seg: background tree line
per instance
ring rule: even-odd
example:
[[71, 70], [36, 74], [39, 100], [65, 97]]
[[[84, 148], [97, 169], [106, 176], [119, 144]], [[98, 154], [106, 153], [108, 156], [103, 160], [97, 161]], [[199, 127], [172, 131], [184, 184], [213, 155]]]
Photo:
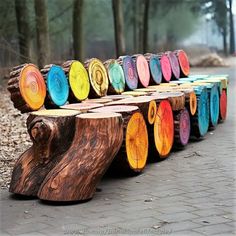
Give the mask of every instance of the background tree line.
[[234, 25], [232, 10], [232, 0], [115, 0], [19, 0], [6, 0], [0, 2], [0, 61], [2, 66], [32, 61], [41, 67], [46, 64], [52, 62], [60, 62], [66, 59], [71, 58], [82, 60], [88, 57], [99, 57], [103, 59], [111, 57], [117, 57], [122, 54], [141, 53], [152, 51], [160, 51], [177, 47], [179, 42], [191, 34], [196, 28], [199, 22], [199, 18], [205, 15], [210, 20], [214, 20], [222, 37], [222, 43], [225, 55], [235, 52]]

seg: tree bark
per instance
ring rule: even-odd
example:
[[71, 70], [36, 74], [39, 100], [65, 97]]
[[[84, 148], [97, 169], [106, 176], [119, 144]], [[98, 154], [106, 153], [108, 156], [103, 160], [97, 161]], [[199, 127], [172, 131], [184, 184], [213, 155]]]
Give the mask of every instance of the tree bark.
[[27, 128], [33, 144], [27, 151], [23, 153], [17, 161], [15, 165], [13, 170], [12, 177], [10, 185], [10, 192], [30, 196], [37, 196], [38, 190], [42, 182], [51, 169], [61, 160], [60, 155], [66, 151], [69, 147], [72, 142], [74, 136], [75, 128], [75, 115], [80, 113], [75, 111], [67, 113], [71, 113], [71, 115], [64, 116], [60, 113], [64, 113], [63, 110], [60, 112], [58, 117], [56, 110], [53, 113], [54, 117], [40, 114], [45, 111], [39, 111], [39, 115], [31, 113], [27, 120]]
[[125, 46], [124, 27], [124, 23], [122, 7], [122, 0], [112, 0], [113, 14], [114, 22], [115, 36], [116, 52], [116, 56], [118, 57], [125, 54]]
[[227, 30], [225, 26], [222, 31], [223, 43], [223, 47], [224, 55], [227, 56], [228, 56], [227, 40]]
[[230, 17], [229, 22], [230, 38], [230, 54], [234, 54], [235, 52], [235, 41], [234, 26], [233, 14], [232, 9], [232, 0], [229, 0], [229, 19]]
[[96, 186], [111, 163], [115, 155], [121, 146], [123, 133], [122, 125], [123, 125], [122, 119], [120, 114], [109, 113], [103, 114], [88, 113], [76, 116], [75, 133], [73, 141], [68, 151], [60, 157], [60, 161], [57, 164], [48, 174], [41, 185], [38, 194], [39, 199], [54, 201], [70, 201], [87, 200], [92, 198], [96, 190]]
[[74, 58], [78, 60], [83, 61], [84, 57], [83, 42], [83, 9], [84, 1], [82, 0], [74, 0], [73, 17], [73, 42], [74, 54]]
[[26, 0], [15, 0], [15, 9], [17, 25], [18, 35], [19, 46], [20, 58], [20, 63], [30, 62], [30, 31], [28, 11]]
[[46, 1], [44, 0], [35, 0], [35, 7], [36, 25], [37, 39], [38, 57], [38, 65], [41, 69], [45, 64], [48, 64], [50, 60], [50, 53], [49, 34], [49, 30], [48, 21], [47, 10]]
[[144, 5], [145, 3], [144, 8], [144, 17], [143, 21], [144, 25], [143, 30], [143, 53], [146, 53], [148, 50], [148, 40], [149, 26], [148, 22], [149, 16], [149, 12], [150, 0], [145, 0]]

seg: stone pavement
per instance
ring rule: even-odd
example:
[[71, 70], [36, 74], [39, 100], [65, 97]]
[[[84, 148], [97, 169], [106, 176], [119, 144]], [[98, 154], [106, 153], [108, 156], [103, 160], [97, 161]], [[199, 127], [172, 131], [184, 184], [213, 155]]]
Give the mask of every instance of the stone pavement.
[[[235, 104], [236, 99], [235, 92], [235, 84], [236, 74], [235, 69], [225, 68], [221, 69], [214, 69], [214, 73], [230, 73], [231, 79], [229, 94], [228, 118], [225, 123], [218, 125], [217, 129], [209, 132], [203, 140], [191, 142], [185, 150], [172, 152], [169, 158], [164, 161], [149, 164], [141, 176], [126, 178], [115, 178], [107, 177], [103, 179], [99, 186], [99, 190], [91, 201], [84, 203], [64, 206], [60, 205], [48, 205], [36, 199], [16, 199], [5, 190], [1, 190], [1, 235], [85, 235], [191, 235], [236, 235], [236, 222], [235, 171], [236, 150], [235, 143], [235, 123], [236, 119]], [[211, 73], [212, 69], [195, 71], [201, 73]]]

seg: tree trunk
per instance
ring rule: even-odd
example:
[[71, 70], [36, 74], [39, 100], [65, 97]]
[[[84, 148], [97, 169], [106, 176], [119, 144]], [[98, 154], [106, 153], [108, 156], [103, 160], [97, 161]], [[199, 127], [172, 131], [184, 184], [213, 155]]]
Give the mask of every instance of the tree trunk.
[[45, 64], [48, 64], [50, 60], [50, 55], [49, 36], [49, 32], [48, 21], [47, 10], [46, 1], [44, 0], [35, 0], [35, 7], [36, 25], [37, 39], [38, 57], [38, 65], [41, 69]]
[[233, 14], [232, 9], [232, 0], [229, 0], [229, 19], [230, 17], [229, 21], [230, 39], [230, 54], [234, 54], [235, 52], [235, 41], [234, 26]]
[[136, 20], [137, 18], [138, 28], [138, 53], [143, 53], [143, 48], [144, 32], [143, 17], [142, 17], [144, 14], [144, 4], [143, 0], [141, 0], [141, 2], [139, 4], [137, 14], [137, 16]]
[[51, 169], [59, 162], [63, 153], [69, 148], [74, 136], [75, 128], [75, 116], [80, 113], [76, 111], [58, 110], [43, 110], [31, 114], [27, 120], [27, 129], [33, 143], [33, 146], [23, 153], [17, 161], [13, 170], [10, 186], [10, 192], [30, 196], [37, 196], [38, 190], [42, 182]]
[[227, 41], [227, 30], [225, 26], [223, 29], [222, 35], [223, 37], [223, 47], [224, 55], [227, 56], [228, 56]]
[[15, 0], [15, 8], [17, 24], [18, 35], [19, 45], [20, 59], [20, 63], [30, 62], [30, 31], [28, 11], [26, 0]]
[[116, 52], [116, 56], [118, 57], [125, 54], [125, 47], [124, 28], [124, 23], [122, 7], [122, 0], [112, 0], [113, 14], [114, 22], [115, 34]]
[[87, 200], [92, 198], [95, 192], [97, 184], [100, 180], [120, 148], [122, 142], [123, 132], [122, 126], [123, 124], [121, 114], [108, 113], [98, 114], [87, 113], [87, 114], [78, 115], [75, 119], [75, 133], [73, 141], [67, 152], [60, 157], [60, 160], [55, 167], [51, 170], [42, 183], [38, 192], [38, 196], [40, 199], [54, 201], [70, 201]]
[[83, 20], [82, 22], [83, 16], [83, 9], [84, 1], [82, 0], [74, 0], [73, 17], [73, 42], [74, 54], [74, 58], [79, 60], [82, 61], [83, 61], [84, 57], [83, 36]]
[[133, 47], [134, 45], [133, 50], [134, 51], [132, 52], [137, 53], [138, 49], [137, 44], [137, 18], [136, 20], [137, 16], [137, 3], [136, 1], [138, 0], [134, 0], [132, 1], [133, 5], [132, 4], [133, 8]]
[[150, 0], [145, 0], [144, 5], [145, 3], [144, 8], [144, 17], [143, 21], [144, 25], [143, 32], [143, 53], [146, 53], [148, 50], [148, 40], [149, 26], [148, 22], [149, 16], [149, 12]]

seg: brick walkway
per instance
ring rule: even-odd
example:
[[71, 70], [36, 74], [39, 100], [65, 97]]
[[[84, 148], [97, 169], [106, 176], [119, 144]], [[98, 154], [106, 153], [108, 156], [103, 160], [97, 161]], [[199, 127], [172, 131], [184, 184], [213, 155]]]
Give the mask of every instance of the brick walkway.
[[53, 205], [47, 205], [37, 200], [15, 199], [11, 197], [7, 191], [1, 190], [1, 235], [189, 235], [236, 235], [235, 199], [235, 123], [236, 119], [235, 104], [236, 99], [235, 92], [235, 85], [236, 73], [233, 69], [216, 69], [213, 73], [230, 73], [231, 79], [229, 94], [229, 114], [226, 123], [218, 125], [217, 129], [208, 133], [204, 140], [190, 143], [185, 150], [172, 153], [168, 159], [161, 162], [149, 164], [141, 176], [129, 178], [104, 178], [100, 184], [99, 189], [92, 201], [81, 204], [63, 206]]

